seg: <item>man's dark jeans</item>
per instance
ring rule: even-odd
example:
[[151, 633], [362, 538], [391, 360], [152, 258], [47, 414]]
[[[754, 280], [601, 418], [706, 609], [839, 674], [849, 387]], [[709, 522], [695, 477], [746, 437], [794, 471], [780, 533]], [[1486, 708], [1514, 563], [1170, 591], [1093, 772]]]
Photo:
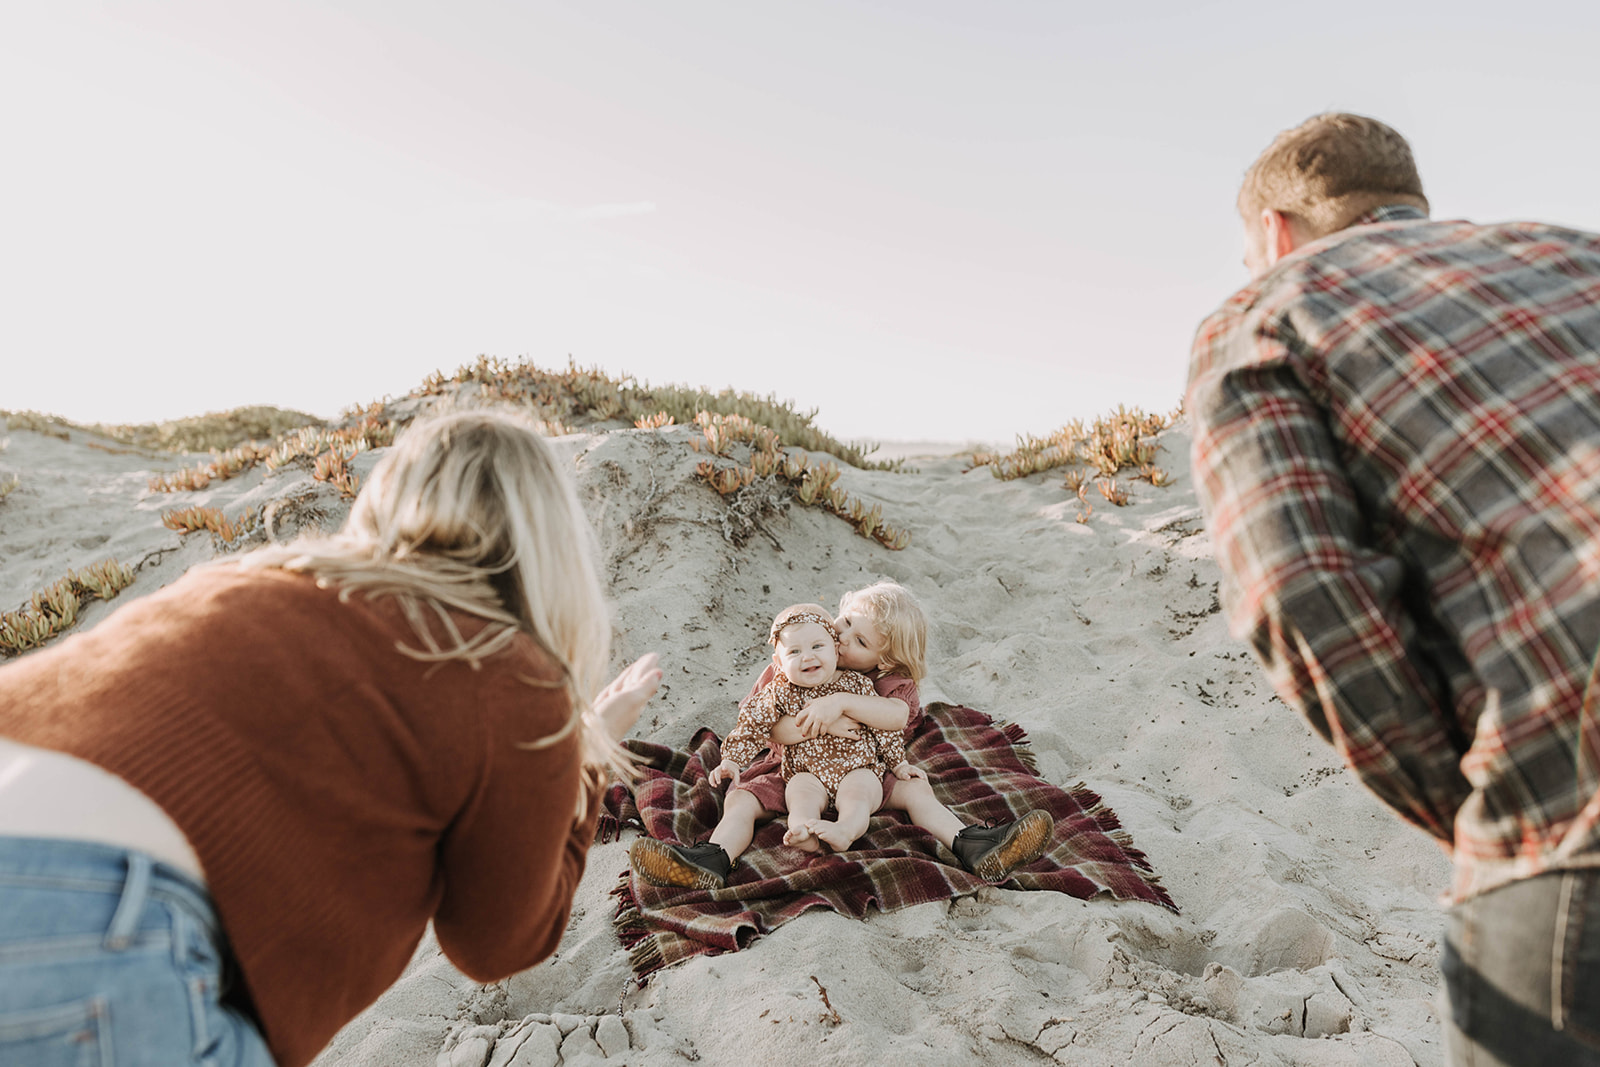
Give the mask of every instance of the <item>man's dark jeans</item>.
[[1447, 1061], [1455, 1067], [1556, 1067], [1600, 1067], [1600, 869], [1551, 873], [1520, 881], [1472, 899], [1448, 911], [1441, 967], [1450, 1009], [1444, 1023]]

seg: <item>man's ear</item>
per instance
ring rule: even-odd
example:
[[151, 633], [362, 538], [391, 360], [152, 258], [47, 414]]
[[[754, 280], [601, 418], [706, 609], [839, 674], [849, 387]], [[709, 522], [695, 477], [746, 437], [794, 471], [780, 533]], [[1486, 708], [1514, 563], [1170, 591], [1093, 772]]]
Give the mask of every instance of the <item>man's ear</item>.
[[1308, 241], [1299, 231], [1292, 219], [1283, 212], [1272, 209], [1262, 209], [1260, 221], [1264, 238], [1265, 265], [1270, 267]]

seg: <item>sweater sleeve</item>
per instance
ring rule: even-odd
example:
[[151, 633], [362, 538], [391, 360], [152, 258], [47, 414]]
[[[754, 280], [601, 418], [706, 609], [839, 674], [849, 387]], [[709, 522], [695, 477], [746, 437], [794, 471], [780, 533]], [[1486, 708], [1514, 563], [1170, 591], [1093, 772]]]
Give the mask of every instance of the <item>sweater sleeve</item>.
[[[515, 691], [499, 690], [499, 699], [519, 703], [527, 710], [497, 715], [484, 708], [486, 771], [477, 791], [442, 838], [439, 851], [444, 893], [433, 920], [441, 948], [458, 968], [478, 982], [494, 981], [530, 967], [549, 956], [560, 945], [600, 810], [599, 776], [582, 770], [577, 732], [544, 749], [529, 749], [526, 742], [548, 735], [565, 721], [568, 703], [563, 691], [510, 682]], [[574, 820], [578, 795], [588, 790], [587, 816]]]

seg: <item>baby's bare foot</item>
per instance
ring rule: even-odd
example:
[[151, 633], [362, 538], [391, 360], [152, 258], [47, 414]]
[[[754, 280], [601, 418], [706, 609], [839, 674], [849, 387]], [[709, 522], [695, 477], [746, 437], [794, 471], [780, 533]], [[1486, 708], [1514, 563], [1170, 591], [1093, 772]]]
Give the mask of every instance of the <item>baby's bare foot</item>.
[[796, 823], [790, 822], [783, 838], [783, 844], [808, 852], [820, 852], [821, 846], [809, 823]]
[[811, 824], [811, 830], [814, 836], [834, 851], [847, 851], [856, 839], [851, 834], [837, 822], [831, 821], [818, 821]]

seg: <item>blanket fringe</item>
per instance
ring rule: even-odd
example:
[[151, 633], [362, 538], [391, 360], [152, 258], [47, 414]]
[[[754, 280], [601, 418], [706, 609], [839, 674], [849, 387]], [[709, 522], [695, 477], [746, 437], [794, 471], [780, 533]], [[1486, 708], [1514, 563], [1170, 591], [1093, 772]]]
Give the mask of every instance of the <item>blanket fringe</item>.
[[1066, 789], [1070, 796], [1080, 804], [1084, 811], [1122, 852], [1130, 864], [1134, 866], [1142, 880], [1155, 891], [1161, 904], [1175, 913], [1179, 913], [1177, 906], [1161, 883], [1161, 878], [1143, 851], [1135, 847], [1131, 833], [1123, 829], [1119, 818], [1097, 793], [1080, 781]]
[[630, 968], [641, 989], [646, 984], [649, 976], [664, 967], [665, 963], [655, 938], [647, 937], [631, 947], [628, 952]]
[[629, 872], [625, 871], [619, 877], [618, 885], [609, 892], [618, 900], [612, 923], [621, 944], [628, 953], [630, 969], [639, 986], [643, 988], [649, 976], [666, 965], [658, 940], [651, 931], [635, 896]]
[[1026, 732], [1020, 725], [1014, 722], [1008, 722], [1001, 726], [1001, 732], [1012, 745], [1028, 744]]
[[595, 841], [599, 844], [607, 844], [620, 838], [622, 827], [620, 820], [608, 812], [602, 810], [597, 821]]
[[618, 904], [612, 922], [620, 943], [628, 953], [631, 970], [640, 987], [644, 986], [649, 975], [666, 966], [657, 939], [652, 933], [633, 892], [629, 874], [625, 871], [620, 877], [618, 886], [611, 891], [611, 895], [618, 898]]
[[632, 888], [629, 873], [625, 870], [619, 877], [619, 884], [609, 892], [618, 899], [612, 922], [625, 944], [632, 944], [628, 939], [631, 933], [636, 941], [645, 929], [642, 913]]
[[1031, 774], [1038, 777], [1039, 771], [1037, 759], [1025, 730], [1017, 723], [994, 719], [991, 724], [1000, 731], [1012, 749], [1012, 753], [1019, 763]]
[[1099, 795], [1080, 781], [1067, 789], [1068, 793], [1084, 810], [1087, 815], [1094, 819], [1098, 827], [1108, 834], [1121, 829], [1121, 822], [1115, 811], [1110, 808]]

